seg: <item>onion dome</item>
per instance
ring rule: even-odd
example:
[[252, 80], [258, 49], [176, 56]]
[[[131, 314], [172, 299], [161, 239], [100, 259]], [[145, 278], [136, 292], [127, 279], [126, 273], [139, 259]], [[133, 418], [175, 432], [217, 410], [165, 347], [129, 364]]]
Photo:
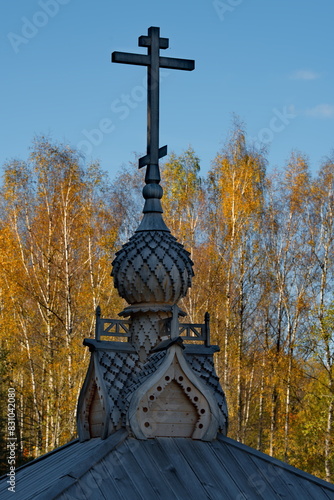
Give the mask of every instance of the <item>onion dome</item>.
[[192, 269], [193, 263], [189, 257], [189, 253], [167, 230], [145, 230], [136, 232], [117, 254], [113, 264], [112, 276], [114, 277], [114, 284], [118, 291], [119, 295], [132, 305], [147, 304], [172, 305], [177, 303], [179, 299], [186, 295], [188, 289], [191, 285], [191, 279], [194, 274]]

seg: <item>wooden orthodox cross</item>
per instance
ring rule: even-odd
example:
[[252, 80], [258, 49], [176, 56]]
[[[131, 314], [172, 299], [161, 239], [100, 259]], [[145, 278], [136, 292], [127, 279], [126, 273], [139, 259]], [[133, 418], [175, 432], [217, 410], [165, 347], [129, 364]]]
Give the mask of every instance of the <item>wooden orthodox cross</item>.
[[[190, 71], [194, 69], [195, 65], [193, 60], [164, 57], [160, 57], [160, 49], [167, 49], [169, 45], [169, 38], [160, 38], [160, 27], [149, 27], [147, 36], [140, 36], [137, 44], [141, 47], [147, 47], [148, 51], [148, 55], [142, 54], [115, 52], [112, 53], [112, 62], [145, 66], [148, 68], [147, 85], [148, 98], [147, 109], [147, 154], [143, 157], [139, 159], [139, 168], [148, 166], [145, 179], [146, 184], [159, 183], [160, 177], [158, 162], [159, 158], [167, 155], [167, 146], [159, 147], [159, 68], [164, 68], [186, 70]], [[148, 198], [155, 198], [155, 196], [148, 196]]]

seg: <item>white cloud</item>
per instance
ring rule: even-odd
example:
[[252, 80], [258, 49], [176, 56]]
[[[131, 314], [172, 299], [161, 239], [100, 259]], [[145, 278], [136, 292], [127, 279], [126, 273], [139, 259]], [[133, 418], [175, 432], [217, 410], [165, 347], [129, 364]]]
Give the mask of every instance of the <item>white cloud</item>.
[[312, 108], [310, 108], [305, 111], [305, 115], [317, 118], [328, 118], [334, 116], [334, 105], [326, 104], [320, 104]]
[[292, 73], [290, 77], [291, 79], [306, 80], [313, 80], [321, 77], [320, 76], [318, 73], [310, 70], [298, 70], [293, 73]]

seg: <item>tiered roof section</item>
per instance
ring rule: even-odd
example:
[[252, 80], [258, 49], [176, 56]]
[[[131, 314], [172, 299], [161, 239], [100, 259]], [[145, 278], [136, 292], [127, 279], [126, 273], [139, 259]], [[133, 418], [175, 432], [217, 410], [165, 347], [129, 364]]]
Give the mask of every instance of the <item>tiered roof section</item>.
[[[226, 434], [228, 417], [225, 397], [214, 367], [213, 355], [220, 348], [209, 344], [209, 319], [207, 314], [204, 324], [179, 323], [176, 316], [179, 311], [176, 305], [174, 309], [174, 316], [160, 319], [158, 314], [142, 307], [134, 313], [135, 336], [137, 347], [131, 341], [132, 321], [115, 320], [102, 318], [97, 310], [96, 339], [85, 339], [84, 343], [91, 349], [91, 360], [78, 404], [78, 430], [81, 441], [95, 437], [105, 438], [122, 427], [129, 429], [136, 437], [143, 439], [159, 436], [193, 437], [199, 439], [213, 439], [218, 431]], [[143, 342], [137, 341], [142, 337], [147, 338], [149, 332], [150, 339], [156, 339], [156, 344], [142, 360], [140, 354]], [[176, 332], [171, 332], [174, 321], [176, 325]], [[147, 313], [150, 317], [150, 321], [144, 320]], [[152, 340], [146, 344], [151, 346]]]

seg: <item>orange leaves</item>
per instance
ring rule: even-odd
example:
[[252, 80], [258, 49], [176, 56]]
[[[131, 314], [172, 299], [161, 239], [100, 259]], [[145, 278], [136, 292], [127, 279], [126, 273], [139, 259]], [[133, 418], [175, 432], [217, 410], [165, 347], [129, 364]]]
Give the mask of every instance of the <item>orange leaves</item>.
[[258, 154], [247, 149], [244, 132], [240, 129], [236, 128], [231, 140], [224, 151], [216, 158], [213, 168], [210, 173], [211, 184], [218, 195], [216, 199], [220, 207], [223, 222], [228, 229], [228, 234], [232, 239], [241, 237], [243, 227], [245, 229], [255, 222], [263, 207], [263, 187], [265, 171], [264, 166], [264, 159]]
[[73, 436], [75, 432], [75, 421], [73, 417], [79, 386], [86, 368], [83, 359], [82, 338], [92, 334], [94, 313], [97, 303], [107, 304], [112, 293], [112, 284], [109, 276], [112, 258], [110, 254], [118, 234], [118, 228], [112, 215], [111, 200], [106, 197], [107, 185], [102, 186], [96, 179], [103, 176], [96, 165], [86, 171], [79, 163], [76, 154], [67, 147], [55, 145], [43, 139], [36, 143], [28, 164], [15, 162], [6, 166], [1, 196], [4, 217], [0, 234], [0, 284], [5, 300], [1, 322], [3, 339], [9, 344], [15, 382], [22, 380], [20, 392], [24, 395], [24, 408], [18, 409], [25, 429], [33, 429], [33, 422], [38, 422], [38, 432], [33, 430], [25, 431], [25, 438], [38, 453], [44, 452]]
[[308, 164], [306, 159], [302, 154], [292, 153], [290, 160], [284, 172], [284, 179], [283, 184], [286, 192], [286, 196], [290, 206], [290, 210], [299, 212], [305, 210], [305, 204], [309, 196], [311, 187], [311, 181]]

